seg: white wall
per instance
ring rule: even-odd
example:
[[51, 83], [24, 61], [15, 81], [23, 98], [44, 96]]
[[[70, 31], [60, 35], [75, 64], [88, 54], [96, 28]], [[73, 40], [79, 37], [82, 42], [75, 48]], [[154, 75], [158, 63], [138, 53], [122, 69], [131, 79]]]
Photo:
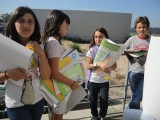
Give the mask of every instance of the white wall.
[[[107, 29], [110, 39], [116, 42], [121, 42], [123, 41], [129, 36], [130, 32], [131, 22], [132, 14], [128, 13], [120, 13], [104, 12], [86, 11], [65, 10], [61, 10], [64, 12], [70, 17], [71, 23], [69, 27], [69, 30], [68, 35], [71, 36], [77, 36], [83, 39], [91, 39], [93, 33], [97, 27], [103, 27]], [[47, 9], [33, 9], [39, 20], [41, 27], [42, 30], [44, 26], [45, 20], [47, 16], [51, 10]]]

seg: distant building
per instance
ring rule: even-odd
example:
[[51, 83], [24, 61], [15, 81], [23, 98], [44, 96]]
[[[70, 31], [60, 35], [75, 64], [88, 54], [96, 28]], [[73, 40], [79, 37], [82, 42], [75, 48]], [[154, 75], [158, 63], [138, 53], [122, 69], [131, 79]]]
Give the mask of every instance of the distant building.
[[[64, 12], [70, 17], [71, 21], [71, 23], [69, 27], [69, 31], [67, 35], [71, 37], [78, 37], [82, 39], [89, 40], [92, 38], [92, 35], [96, 28], [98, 27], [102, 27], [106, 28], [109, 34], [110, 39], [116, 42], [122, 43], [124, 41], [129, 37], [131, 25], [132, 14], [130, 13], [121, 13], [105, 12], [87, 11], [68, 10], [61, 10]], [[36, 15], [39, 20], [41, 28], [41, 30], [42, 32], [44, 27], [45, 21], [47, 16], [51, 10], [52, 9], [33, 9]]]

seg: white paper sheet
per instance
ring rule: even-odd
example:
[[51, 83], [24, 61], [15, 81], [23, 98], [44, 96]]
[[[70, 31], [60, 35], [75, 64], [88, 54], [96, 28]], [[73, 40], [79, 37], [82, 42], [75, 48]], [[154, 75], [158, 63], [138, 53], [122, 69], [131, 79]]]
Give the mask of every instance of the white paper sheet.
[[2, 69], [7, 70], [5, 69], [10, 69], [19, 67], [25, 69], [27, 69], [29, 63], [32, 58], [33, 51], [30, 50], [14, 41], [8, 38], [1, 34], [0, 35], [0, 65]]
[[66, 114], [73, 109], [76, 105], [80, 103], [80, 101], [84, 99], [84, 98], [87, 94], [83, 87], [81, 85], [75, 90], [73, 90], [69, 98], [67, 106], [65, 113]]
[[160, 72], [159, 67], [160, 69], [160, 37], [153, 37], [152, 35], [151, 40], [148, 53], [147, 58], [145, 69], [144, 83], [143, 98], [143, 111], [145, 112], [154, 118], [158, 120], [160, 120], [160, 87]]

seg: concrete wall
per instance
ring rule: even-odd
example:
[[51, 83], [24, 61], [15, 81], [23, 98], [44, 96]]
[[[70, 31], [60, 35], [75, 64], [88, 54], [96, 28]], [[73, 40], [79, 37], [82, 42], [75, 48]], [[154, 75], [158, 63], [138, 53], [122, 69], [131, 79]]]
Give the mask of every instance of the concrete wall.
[[[65, 10], [64, 10], [61, 10], [64, 12], [70, 17], [71, 21], [71, 23], [69, 27], [69, 31], [67, 35], [70, 36], [74, 37], [77, 36], [83, 39], [91, 39], [93, 33], [97, 27], [102, 27], [106, 28], [109, 34], [110, 39], [116, 42], [121, 42], [123, 41], [129, 36], [130, 32], [131, 22], [132, 14], [128, 13], [120, 13], [104, 12], [86, 11]], [[41, 31], [42, 30], [44, 26], [45, 20], [47, 16], [51, 10], [47, 9], [33, 9], [39, 20], [41, 27]]]

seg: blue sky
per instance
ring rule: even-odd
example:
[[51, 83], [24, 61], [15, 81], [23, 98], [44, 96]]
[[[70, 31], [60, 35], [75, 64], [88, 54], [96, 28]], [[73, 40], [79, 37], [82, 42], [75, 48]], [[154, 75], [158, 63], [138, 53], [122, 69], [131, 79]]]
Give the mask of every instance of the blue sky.
[[93, 11], [111, 12], [126, 13], [132, 13], [132, 22], [131, 26], [133, 26], [133, 24], [136, 18], [140, 16], [146, 16], [149, 18], [151, 25], [151, 27], [160, 27], [160, 0], [0, 0], [0, 14], [9, 13], [13, 11], [19, 6], [27, 6], [31, 8], [38, 9], [51, 9], [70, 10], [74, 10]]

